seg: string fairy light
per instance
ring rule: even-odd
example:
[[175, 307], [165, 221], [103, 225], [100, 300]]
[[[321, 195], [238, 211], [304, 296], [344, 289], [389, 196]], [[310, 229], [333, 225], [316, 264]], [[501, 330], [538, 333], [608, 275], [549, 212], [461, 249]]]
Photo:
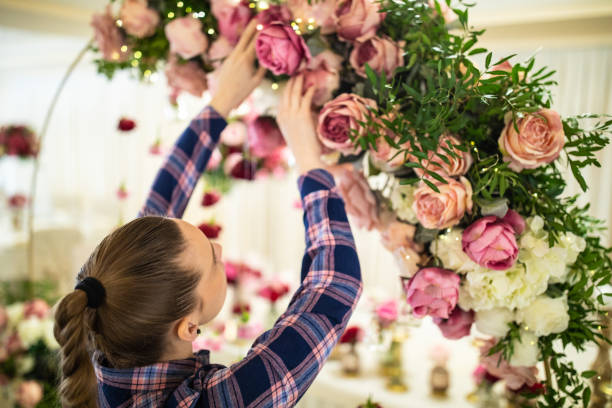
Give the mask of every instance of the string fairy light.
[[136, 59], [140, 59], [142, 56], [142, 52], [140, 51], [136, 51], [134, 52], [134, 56]]
[[211, 35], [215, 34], [215, 30], [213, 28], [209, 28], [207, 32], [210, 36]]
[[123, 53], [127, 52], [128, 48], [127, 45], [122, 45], [120, 48], [121, 52], [123, 52]]
[[121, 19], [117, 19], [119, 20], [116, 20], [116, 24], [118, 27], [122, 27], [123, 25], [123, 21]]
[[175, 14], [174, 12], [170, 11], [167, 16], [171, 19], [174, 18]]
[[177, 3], [177, 7], [182, 8], [184, 5], [183, 1], [178, 1]]
[[272, 83], [271, 88], [274, 90], [278, 90], [279, 86], [279, 84], [275, 82], [276, 83]]

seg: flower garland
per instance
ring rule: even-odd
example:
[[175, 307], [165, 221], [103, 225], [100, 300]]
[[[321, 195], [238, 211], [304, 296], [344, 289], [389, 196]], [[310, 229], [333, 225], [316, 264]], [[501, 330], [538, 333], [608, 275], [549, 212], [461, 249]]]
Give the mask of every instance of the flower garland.
[[[514, 390], [531, 389], [538, 383], [536, 362], [545, 363], [546, 391], [535, 395], [544, 406], [588, 404], [591, 389], [582, 381], [594, 373], [579, 373], [563, 352], [568, 344], [582, 352], [587, 343], [602, 338], [597, 317], [605, 301], [601, 288], [612, 276], [611, 249], [604, 246], [597, 233], [602, 224], [588, 215], [588, 207], [577, 206], [577, 196], [565, 197], [561, 156], [584, 191], [588, 188], [581, 169], [599, 164], [595, 155], [608, 144], [612, 122], [594, 114], [563, 118], [551, 108], [552, 70], [536, 67], [534, 58], [512, 65], [510, 56], [498, 58], [477, 43], [482, 32], [468, 28], [468, 5], [451, 9], [450, 1], [292, 0], [278, 2], [214, 0], [207, 2], [124, 0], [117, 18], [110, 10], [94, 17], [100, 71], [111, 77], [117, 69], [136, 70], [142, 79], [150, 79], [163, 65], [174, 99], [180, 91], [199, 96], [208, 88], [214, 88], [215, 69], [231, 50], [247, 22], [256, 16], [259, 22], [256, 49], [259, 63], [269, 69], [273, 90], [288, 77], [303, 73], [307, 85], [316, 86], [313, 108], [318, 111], [317, 132], [329, 163], [345, 163], [338, 170], [338, 188], [345, 198], [348, 212], [359, 227], [380, 230], [384, 245], [396, 256], [408, 303], [417, 317], [431, 316], [446, 337], [459, 338], [470, 332], [473, 321], [480, 332], [492, 336], [483, 348], [482, 367]], [[478, 67], [471, 59], [479, 54], [485, 60]]]

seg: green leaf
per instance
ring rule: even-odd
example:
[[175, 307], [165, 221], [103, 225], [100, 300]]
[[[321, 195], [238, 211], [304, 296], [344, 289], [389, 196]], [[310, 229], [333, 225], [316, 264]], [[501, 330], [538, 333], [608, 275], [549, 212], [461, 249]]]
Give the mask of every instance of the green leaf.
[[477, 41], [477, 38], [473, 38], [469, 40], [462, 46], [461, 52], [465, 52], [471, 48]]
[[424, 178], [421, 180], [427, 185], [434, 191], [437, 193], [440, 193], [440, 191], [437, 186], [428, 180]]
[[470, 51], [468, 55], [473, 56], [471, 55], [476, 55], [488, 52], [486, 48], [477, 48]]
[[491, 60], [493, 53], [491, 52], [489, 52], [486, 57], [485, 63], [485, 67], [488, 69], [490, 66]]
[[597, 372], [593, 370], [589, 370], [581, 373], [581, 376], [586, 379], [589, 379], [598, 374], [597, 373]]
[[591, 395], [591, 391], [590, 387], [586, 386], [583, 392], [582, 397], [583, 406], [584, 408], [588, 408], [590, 400]]

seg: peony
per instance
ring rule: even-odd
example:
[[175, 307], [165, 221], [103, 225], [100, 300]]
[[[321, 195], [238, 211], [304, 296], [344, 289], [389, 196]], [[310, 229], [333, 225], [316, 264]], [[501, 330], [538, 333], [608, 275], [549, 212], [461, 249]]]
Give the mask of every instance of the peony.
[[160, 18], [158, 12], [148, 7], [147, 0], [125, 0], [121, 8], [120, 15], [123, 24], [122, 25], [128, 34], [141, 38], [149, 37], [153, 35], [160, 21]]
[[179, 63], [177, 59], [171, 57], [168, 62], [165, 71], [169, 86], [178, 92], [185, 91], [197, 97], [201, 97], [207, 87], [206, 73], [202, 70], [196, 62], [191, 61], [183, 64]]
[[520, 339], [514, 340], [513, 345], [514, 351], [509, 361], [512, 366], [533, 366], [538, 363], [539, 350], [537, 337], [530, 331], [521, 330]]
[[207, 53], [208, 57], [211, 61], [213, 66], [217, 68], [221, 66], [222, 60], [226, 58], [230, 54], [233, 49], [233, 46], [225, 36], [219, 36], [210, 46]]
[[381, 37], [373, 37], [363, 42], [359, 42], [354, 46], [349, 59], [351, 65], [359, 76], [366, 77], [365, 65], [368, 64], [376, 73], [385, 72], [387, 79], [392, 78], [395, 70], [399, 67], [404, 65], [404, 60], [403, 43], [397, 43], [387, 36]]
[[481, 348], [481, 363], [486, 369], [489, 374], [495, 377], [505, 380], [507, 387], [513, 390], [517, 390], [525, 385], [530, 386], [534, 385], [537, 381], [537, 368], [532, 366], [512, 366], [502, 357], [500, 352], [488, 356], [489, 351], [496, 343], [495, 339], [489, 339]]
[[506, 335], [509, 330], [509, 324], [515, 320], [514, 312], [506, 308], [500, 307], [491, 309], [478, 311], [475, 316], [475, 323], [477, 330], [484, 334], [500, 338]]
[[495, 270], [506, 270], [513, 266], [518, 257], [518, 248], [516, 240], [516, 231], [510, 222], [506, 222], [506, 217], [521, 225], [517, 218], [521, 218], [516, 212], [509, 210], [506, 216], [502, 219], [495, 216], [488, 216], [481, 218], [473, 223], [463, 232], [462, 241], [462, 247], [465, 253], [475, 262], [484, 267]]
[[43, 396], [43, 387], [39, 383], [35, 381], [29, 380], [21, 383], [18, 388], [16, 394], [16, 401], [19, 406], [23, 408], [34, 408], [42, 400]]
[[413, 239], [417, 228], [413, 225], [397, 221], [393, 221], [380, 229], [383, 245], [391, 252], [400, 247], [408, 247], [410, 248], [415, 246]]
[[252, 15], [247, 2], [242, 1], [236, 2], [232, 0], [213, 0], [211, 3], [211, 11], [217, 20], [219, 33], [226, 38], [233, 46], [237, 43], [242, 33], [250, 20]]
[[480, 269], [479, 265], [473, 262], [465, 253], [462, 248], [461, 240], [463, 232], [459, 229], [455, 228], [444, 234], [440, 234], [430, 245], [430, 252], [441, 261], [444, 268], [452, 270], [458, 273], [466, 273], [471, 271], [475, 271]]
[[312, 101], [313, 105], [320, 106], [332, 99], [334, 92], [338, 89], [340, 82], [340, 73], [342, 62], [342, 57], [329, 50], [325, 50], [313, 58], [308, 64], [305, 70], [302, 72], [304, 76], [304, 92], [312, 86], [316, 86]]
[[268, 8], [259, 12], [256, 17], [258, 22], [262, 25], [268, 25], [274, 23], [290, 24], [292, 17], [292, 13], [286, 5], [282, 4], [283, 5], [272, 5]]
[[568, 306], [566, 297], [552, 298], [545, 296], [539, 296], [528, 306], [517, 311], [517, 320], [523, 323], [525, 329], [537, 336], [545, 336], [554, 333], [560, 333], [567, 330], [569, 322]]
[[379, 226], [380, 222], [377, 211], [376, 200], [369, 187], [366, 178], [362, 173], [352, 169], [343, 168], [339, 176], [338, 191], [344, 200], [347, 213], [353, 217], [359, 228], [364, 228], [370, 230]]
[[507, 114], [505, 118], [506, 124], [498, 140], [500, 150], [504, 156], [504, 160], [510, 163], [509, 167], [518, 173], [524, 169], [534, 169], [552, 162], [558, 158], [565, 143], [565, 136], [561, 119], [557, 112], [547, 109], [540, 109], [537, 113], [529, 114], [516, 120], [518, 131], [515, 129], [511, 113]]
[[413, 204], [413, 208], [419, 221], [425, 228], [432, 229], [442, 229], [451, 227], [459, 223], [467, 211], [470, 214], [472, 207], [472, 189], [468, 180], [461, 176], [460, 182], [453, 179], [448, 179], [447, 185], [438, 181], [434, 183], [441, 192], [437, 193], [424, 183], [415, 191], [415, 200]]
[[34, 299], [29, 301], [24, 304], [24, 318], [36, 317], [40, 319], [44, 319], [49, 314], [50, 308], [48, 304], [44, 300], [40, 299]]
[[220, 141], [224, 144], [228, 146], [237, 147], [242, 146], [246, 142], [247, 138], [247, 125], [239, 120], [229, 123], [221, 133], [220, 137]]
[[[424, 166], [428, 170], [440, 174], [452, 177], [461, 176], [466, 174], [473, 163], [473, 157], [469, 151], [464, 152], [455, 146], [461, 146], [462, 142], [455, 136], [449, 134], [445, 134], [440, 137], [437, 150], [428, 153], [429, 163]], [[422, 176], [426, 173], [421, 169], [414, 169], [418, 176]], [[457, 157], [451, 156], [445, 149], [453, 151]], [[439, 155], [445, 156], [449, 162], [448, 164]], [[417, 160], [413, 156], [413, 160]]]
[[316, 26], [320, 27], [321, 33], [325, 35], [335, 32], [336, 28], [334, 16], [336, 8], [337, 0], [319, 0], [315, 2], [310, 2], [307, 0], [288, 0], [287, 5], [295, 18], [300, 19], [305, 22], [311, 23]]
[[336, 150], [346, 155], [355, 154], [359, 153], [362, 149], [351, 138], [354, 131], [357, 137], [365, 135], [367, 130], [358, 122], [367, 122], [369, 114], [368, 108], [376, 109], [376, 102], [371, 99], [361, 97], [355, 94], [342, 94], [325, 104], [319, 114], [318, 119], [317, 133], [322, 144], [329, 149]]
[[388, 327], [398, 319], [399, 312], [398, 309], [398, 302], [393, 299], [382, 303], [375, 307], [375, 312], [376, 316], [381, 327], [386, 328]]
[[208, 40], [206, 36], [202, 31], [202, 24], [199, 19], [188, 16], [187, 17], [177, 18], [166, 25], [165, 29], [165, 33], [170, 45], [170, 51], [181, 56], [183, 59], [189, 59], [204, 53], [208, 46]]
[[256, 41], [256, 51], [260, 64], [271, 70], [276, 75], [286, 74], [291, 75], [295, 74], [304, 60], [307, 64], [311, 58], [310, 52], [302, 37], [297, 34], [291, 27], [280, 23], [273, 23], [263, 28], [258, 34]]
[[409, 184], [403, 185], [396, 181], [393, 186], [390, 196], [390, 200], [392, 208], [399, 219], [415, 224], [418, 222], [416, 214], [412, 208], [414, 200], [414, 193], [417, 188]]
[[247, 134], [249, 145], [249, 149], [253, 156], [260, 158], [264, 158], [273, 154], [277, 151], [283, 148], [286, 144], [282, 134], [274, 117], [270, 116], [260, 116], [249, 123], [247, 127]]
[[421, 270], [405, 284], [404, 288], [408, 302], [411, 306], [413, 310], [413, 314], [418, 317], [430, 316], [448, 319], [457, 302], [460, 279], [458, 275], [451, 271], [439, 268], [431, 267]]
[[335, 12], [336, 30], [339, 37], [344, 40], [362, 42], [374, 36], [379, 26], [385, 18], [384, 13], [379, 13], [379, 3], [375, 0], [345, 0], [340, 2]]
[[123, 39], [121, 34], [111, 13], [110, 5], [108, 5], [104, 14], [94, 14], [90, 23], [94, 30], [95, 42], [103, 57], [106, 61], [121, 62], [127, 60], [129, 52], [120, 50], [123, 44]]
[[[373, 164], [385, 171], [393, 171], [399, 169], [410, 158], [406, 151], [401, 149], [406, 149], [410, 147], [410, 142], [400, 145], [400, 149], [394, 147], [389, 144], [383, 135], [380, 135], [375, 142], [375, 146], [370, 149], [370, 155], [373, 160]], [[394, 135], [387, 129], [386, 131], [391, 139], [399, 139]]]
[[472, 323], [474, 322], [474, 311], [465, 311], [458, 307], [455, 307], [448, 319], [445, 319], [437, 317], [433, 319], [435, 324], [439, 327], [444, 337], [450, 339], [459, 339], [469, 335], [471, 330]]

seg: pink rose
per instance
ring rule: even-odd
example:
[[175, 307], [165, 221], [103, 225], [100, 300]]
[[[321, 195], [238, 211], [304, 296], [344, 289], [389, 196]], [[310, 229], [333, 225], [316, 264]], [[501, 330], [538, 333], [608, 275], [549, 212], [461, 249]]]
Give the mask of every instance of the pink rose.
[[[511, 268], [515, 263], [518, 257], [518, 248], [516, 237], [517, 232], [511, 223], [492, 215], [481, 218], [464, 230], [462, 240], [463, 251], [475, 262], [484, 267], [495, 270], [505, 270]], [[511, 210], [507, 211], [516, 223], [516, 217], [520, 217], [518, 214]]]
[[[392, 251], [392, 252], [399, 269], [399, 276], [404, 278], [408, 278], [412, 277], [417, 273], [420, 268], [419, 264], [421, 261], [421, 257], [417, 251], [420, 248], [416, 247], [415, 248], [407, 247], [399, 247]], [[420, 250], [422, 251], [422, 247]]]
[[434, 267], [422, 269], [404, 285], [407, 301], [411, 306], [416, 317], [423, 317], [428, 315], [434, 317], [448, 319], [450, 315], [457, 303], [460, 278], [457, 274], [451, 271]]
[[363, 173], [357, 171], [352, 169], [343, 168], [339, 175], [338, 191], [344, 200], [347, 213], [353, 217], [359, 228], [365, 228], [368, 230], [378, 227], [380, 222], [378, 218], [376, 200], [370, 189]]
[[225, 36], [219, 36], [210, 46], [207, 53], [208, 57], [211, 61], [213, 66], [217, 68], [221, 65], [222, 61], [230, 54], [234, 47]]
[[16, 401], [19, 406], [25, 408], [33, 408], [42, 400], [43, 396], [43, 388], [38, 382], [34, 381], [23, 381], [19, 386], [16, 393]]
[[44, 318], [49, 314], [50, 308], [48, 304], [44, 300], [40, 299], [35, 299], [27, 302], [24, 306], [24, 318], [26, 319], [32, 317], [36, 317], [40, 319]]
[[156, 28], [160, 22], [160, 18], [158, 12], [152, 9], [147, 7], [147, 0], [125, 0], [121, 8], [120, 17], [123, 23], [123, 27], [127, 33], [139, 38], [151, 37], [155, 32]]
[[[454, 146], [460, 146], [462, 143], [456, 136], [448, 134], [443, 134], [440, 138], [436, 152], [429, 152], [429, 164], [425, 166], [427, 170], [443, 175], [452, 177], [465, 175], [473, 163], [472, 154], [468, 151], [464, 152]], [[416, 175], [423, 176], [424, 172], [422, 169], [415, 169]], [[458, 157], [453, 157], [443, 149], [452, 150]], [[444, 155], [448, 159], [449, 163], [447, 163], [438, 156], [438, 154]], [[413, 155], [410, 161], [418, 161]]]
[[115, 20], [111, 13], [110, 5], [106, 7], [106, 12], [103, 14], [98, 13], [94, 14], [90, 23], [94, 30], [95, 42], [103, 57], [107, 61], [122, 62], [128, 59], [128, 52], [121, 51], [123, 40], [121, 33], [118, 28]]
[[284, 147], [286, 143], [274, 117], [270, 116], [259, 116], [258, 118], [250, 122], [247, 127], [247, 133], [250, 151], [254, 157], [263, 158], [272, 155], [278, 150]]
[[448, 319], [434, 318], [434, 322], [439, 328], [445, 338], [456, 340], [469, 335], [471, 330], [472, 323], [474, 322], [474, 313], [472, 310], [468, 311], [464, 311], [459, 307], [455, 307]]
[[496, 343], [496, 339], [489, 339], [481, 348], [481, 363], [486, 369], [491, 376], [505, 380], [507, 387], [513, 390], [517, 390], [526, 385], [531, 387], [538, 381], [536, 376], [538, 371], [536, 367], [516, 366], [512, 366], [502, 357], [500, 352], [494, 354], [489, 356], [489, 351]]
[[247, 138], [247, 124], [239, 120], [229, 123], [221, 133], [220, 137], [220, 141], [224, 144], [228, 146], [242, 146], [246, 142]]
[[314, 106], [320, 106], [332, 99], [334, 92], [338, 89], [340, 82], [340, 73], [342, 62], [342, 57], [329, 50], [325, 50], [312, 59], [306, 68], [303, 72], [304, 78], [304, 92], [312, 86], [316, 87], [313, 97], [312, 102]]
[[388, 79], [392, 78], [395, 69], [404, 65], [403, 49], [401, 43], [397, 43], [387, 36], [381, 37], [373, 37], [363, 42], [356, 43], [350, 55], [350, 64], [359, 76], [366, 77], [365, 66], [366, 62], [375, 72], [379, 73], [384, 72]]
[[210, 157], [209, 161], [207, 165], [207, 170], [214, 170], [218, 168], [221, 162], [223, 157], [218, 149], [214, 149]]
[[362, 42], [374, 36], [379, 26], [384, 19], [385, 13], [379, 13], [379, 3], [374, 0], [345, 0], [340, 2], [335, 12], [337, 34], [342, 40], [351, 41]]
[[253, 339], [259, 336], [264, 330], [263, 326], [258, 322], [254, 322], [252, 323], [245, 324], [238, 327], [237, 336], [240, 339], [248, 340]]
[[232, 177], [232, 178], [246, 180], [254, 180], [255, 174], [257, 167], [255, 162], [248, 160], [243, 157], [242, 153], [231, 153], [226, 159], [224, 165], [224, 170], [225, 174]]
[[11, 196], [10, 196], [7, 201], [8, 206], [13, 209], [20, 209], [25, 208], [26, 204], [27, 204], [28, 200], [26, 196], [22, 194], [15, 194]]
[[218, 23], [218, 29], [221, 35], [227, 38], [229, 42], [233, 45], [237, 43], [240, 36], [246, 27], [252, 16], [251, 10], [249, 9], [248, 2], [241, 1], [236, 4], [236, 2], [232, 0], [213, 0], [211, 3], [211, 10]]
[[396, 300], [389, 300], [378, 305], [375, 309], [375, 311], [379, 324], [384, 328], [388, 327], [398, 319], [398, 304]]
[[398, 221], [393, 221], [380, 230], [383, 244], [389, 251], [393, 251], [398, 248], [403, 247], [411, 248], [415, 246], [413, 239], [416, 231], [416, 227], [410, 224]]
[[206, 36], [202, 31], [202, 24], [199, 19], [193, 18], [191, 15], [186, 17], [178, 18], [165, 25], [165, 33], [170, 45], [170, 51], [181, 56], [183, 59], [190, 59], [205, 52], [208, 46], [208, 40]]
[[279, 23], [288, 24], [292, 21], [292, 16], [291, 12], [286, 5], [282, 4], [283, 5], [272, 5], [267, 9], [261, 11], [257, 14], [256, 18], [259, 23], [265, 26], [274, 23]]
[[498, 141], [500, 150], [504, 155], [504, 161], [510, 162], [509, 167], [518, 173], [524, 169], [534, 169], [552, 162], [558, 158], [565, 143], [565, 136], [560, 116], [557, 112], [547, 109], [540, 109], [537, 113], [528, 114], [522, 118], [517, 119], [518, 133], [514, 127], [511, 114], [505, 116], [506, 125], [502, 132]]
[[165, 72], [169, 86], [177, 92], [185, 91], [197, 97], [201, 97], [204, 92], [207, 88], [207, 79], [206, 74], [195, 61], [190, 61], [183, 64], [179, 63], [177, 57], [171, 57], [166, 66]]
[[311, 23], [316, 27], [320, 27], [321, 33], [325, 35], [335, 32], [336, 28], [334, 15], [336, 8], [337, 0], [319, 0], [314, 2], [310, 2], [307, 0], [288, 0], [287, 5], [296, 19], [300, 19], [304, 22], [311, 24]]
[[[405, 149], [410, 149], [410, 143], [408, 142], [400, 146], [401, 150], [394, 147], [389, 144], [383, 135], [379, 135], [375, 142], [375, 147], [370, 148], [370, 154], [375, 165], [386, 171], [391, 171], [396, 170], [402, 166], [406, 161], [410, 160], [412, 156], [405, 151], [401, 151]], [[379, 129], [387, 133], [391, 139], [397, 141], [399, 138], [394, 135], [381, 124], [383, 128]]]
[[350, 136], [353, 130], [357, 132], [357, 137], [361, 137], [367, 133], [367, 129], [362, 126], [359, 122], [368, 122], [368, 118], [370, 114], [368, 108], [376, 109], [377, 105], [375, 101], [371, 99], [361, 97], [355, 94], [342, 94], [325, 104], [319, 114], [317, 132], [320, 140], [324, 146], [330, 149], [338, 151], [346, 155], [355, 154], [361, 152], [361, 147], [352, 141]]
[[415, 191], [415, 199], [413, 207], [419, 221], [425, 228], [432, 229], [440, 229], [449, 228], [459, 223], [466, 212], [470, 213], [473, 205], [472, 198], [472, 189], [468, 180], [461, 176], [460, 182], [449, 178], [447, 185], [438, 181], [434, 182], [440, 192], [437, 193], [424, 183]]
[[292, 75], [296, 72], [304, 60], [307, 64], [311, 58], [310, 52], [302, 37], [297, 34], [291, 27], [280, 23], [273, 23], [263, 28], [258, 34], [256, 41], [256, 51], [260, 64], [271, 70], [275, 75], [279, 75], [283, 74]]
[[502, 63], [491, 67], [491, 71], [502, 71], [511, 72], [513, 67], [513, 66], [509, 61], [505, 61]]

